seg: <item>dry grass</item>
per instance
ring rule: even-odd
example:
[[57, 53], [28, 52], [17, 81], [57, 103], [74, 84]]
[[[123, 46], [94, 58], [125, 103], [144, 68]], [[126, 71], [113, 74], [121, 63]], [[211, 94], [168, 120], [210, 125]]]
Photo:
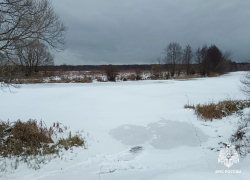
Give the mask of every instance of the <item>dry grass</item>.
[[236, 113], [246, 108], [250, 107], [250, 103], [249, 101], [237, 100], [224, 100], [226, 101], [221, 101], [217, 103], [212, 102], [203, 104], [199, 104], [195, 106], [185, 105], [185, 108], [189, 108], [194, 109], [197, 116], [203, 118], [203, 119], [212, 121], [214, 119], [223, 119], [221, 118], [234, 114], [232, 113]]
[[184, 108], [189, 109], [195, 109], [195, 106], [194, 105], [186, 104], [184, 107]]
[[86, 77], [82, 78], [77, 77], [79, 78], [74, 78], [70, 81], [76, 83], [92, 83], [92, 80], [91, 79]]
[[84, 76], [85, 77], [80, 76], [72, 77], [69, 75], [63, 75], [60, 77], [47, 77], [39, 76], [23, 77], [19, 77], [19, 81], [16, 81], [16, 84], [33, 84], [50, 83], [92, 83], [92, 79], [88, 77]]
[[131, 74], [127, 76], [126, 79], [128, 80], [135, 81], [136, 79], [136, 75], [135, 74]]
[[[82, 138], [77, 135], [71, 137], [71, 132], [68, 133], [68, 127], [64, 126], [59, 123], [54, 123], [52, 127], [47, 127], [41, 120], [39, 123], [35, 120], [30, 120], [26, 122], [22, 122], [19, 120], [13, 123], [0, 121], [0, 137], [1, 141], [0, 146], [0, 156], [4, 157], [21, 156], [26, 157], [32, 155], [42, 155], [40, 156], [51, 154], [58, 154], [60, 147], [62, 147], [66, 150], [73, 146], [84, 146], [84, 142], [83, 138]], [[54, 142], [54, 138], [62, 135], [67, 136], [66, 138], [61, 138], [58, 142]]]
[[97, 78], [96, 76], [96, 80], [99, 82], [105, 82], [105, 81], [102, 77], [98, 76]]
[[221, 74], [213, 72], [210, 72], [208, 77], [219, 77]]

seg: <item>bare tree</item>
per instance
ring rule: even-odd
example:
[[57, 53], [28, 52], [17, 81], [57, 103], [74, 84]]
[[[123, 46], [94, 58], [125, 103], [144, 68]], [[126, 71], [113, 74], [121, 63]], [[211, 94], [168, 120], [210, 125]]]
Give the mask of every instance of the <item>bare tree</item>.
[[21, 70], [25, 73], [26, 76], [32, 75], [34, 72], [38, 72], [38, 68], [39, 66], [43, 66], [54, 65], [54, 59], [49, 50], [47, 46], [43, 44], [38, 41], [35, 41], [31, 43], [33, 44], [27, 43], [30, 45], [28, 46], [23, 46], [22, 44], [18, 45], [19, 47], [16, 48], [16, 58], [12, 58], [16, 60], [15, 63], [15, 64], [20, 66]]
[[167, 63], [169, 67], [168, 68], [171, 74], [171, 76], [174, 76], [176, 72], [177, 66], [179, 64], [180, 64], [182, 56], [182, 48], [178, 43], [174, 42], [170, 43], [167, 47], [164, 52], [165, 55], [166, 53], [165, 61], [166, 65]]
[[50, 1], [48, 0], [2, 0], [0, 3], [0, 52], [5, 55], [5, 56], [8, 61], [12, 61], [13, 60], [9, 57], [14, 54], [18, 44], [22, 44], [24, 46], [28, 46], [34, 42], [38, 40], [42, 43], [48, 45], [49, 48], [56, 51], [60, 51], [65, 49], [65, 33], [67, 28], [56, 13], [55, 13]]
[[191, 46], [189, 45], [187, 45], [183, 51], [183, 64], [184, 64], [186, 68], [186, 72], [188, 76], [190, 73], [192, 60], [193, 56], [193, 52]]
[[209, 67], [207, 59], [207, 52], [208, 48], [207, 45], [204, 45], [201, 50], [200, 53], [201, 58], [201, 62], [200, 66], [201, 64], [201, 69], [200, 74], [204, 76], [208, 73], [208, 67]]
[[65, 34], [66, 28], [63, 22], [59, 18], [59, 17], [54, 11], [49, 0], [4, 0], [0, 4], [0, 15], [1, 19], [0, 24], [1, 29], [0, 32], [0, 51], [7, 53], [12, 50], [15, 49], [17, 41], [21, 41], [30, 40], [30, 42], [34, 41], [39, 40], [48, 45], [55, 50], [63, 50], [65, 47]]
[[226, 51], [223, 53], [222, 54], [223, 59], [231, 61], [231, 60], [233, 53], [232, 51]]
[[194, 56], [195, 62], [198, 66], [198, 71], [200, 75], [201, 73], [201, 64], [202, 60], [201, 49], [199, 46], [195, 52], [194, 51]]
[[195, 61], [198, 65], [198, 70], [199, 74], [204, 75], [205, 73], [206, 65], [205, 60], [207, 53], [207, 49], [208, 49], [206, 45], [205, 44], [202, 48], [198, 47], [194, 54], [194, 57]]

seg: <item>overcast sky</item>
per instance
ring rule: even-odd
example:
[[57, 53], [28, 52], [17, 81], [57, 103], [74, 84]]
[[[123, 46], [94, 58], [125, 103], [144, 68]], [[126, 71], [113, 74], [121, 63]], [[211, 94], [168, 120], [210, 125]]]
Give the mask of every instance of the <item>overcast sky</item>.
[[175, 41], [184, 47], [189, 43], [194, 49], [205, 44], [209, 45], [214, 44], [218, 46], [222, 51], [233, 51], [233, 61], [243, 62], [250, 59], [250, 0], [51, 0], [55, 10], [68, 27], [67, 38], [67, 49], [63, 52], [56, 54], [55, 62], [58, 66], [63, 63], [77, 65], [102, 64], [130, 64], [155, 63], [158, 57], [164, 57], [163, 50], [169, 43]]

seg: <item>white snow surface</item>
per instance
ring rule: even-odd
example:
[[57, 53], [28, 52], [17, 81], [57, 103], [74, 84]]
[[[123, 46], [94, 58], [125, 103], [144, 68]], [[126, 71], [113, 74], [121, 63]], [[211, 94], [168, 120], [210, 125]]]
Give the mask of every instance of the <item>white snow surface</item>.
[[[14, 121], [18, 119], [25, 121], [29, 119], [43, 120], [48, 126], [58, 121], [70, 127], [73, 132], [84, 130], [83, 134], [86, 138], [88, 149], [76, 148], [72, 151], [66, 151], [62, 159], [56, 158], [36, 171], [28, 168], [26, 164], [21, 164], [18, 169], [2, 174], [1, 179], [12, 180], [99, 180], [148, 180], [211, 179], [215, 180], [224, 179], [250, 179], [250, 156], [240, 159], [240, 163], [235, 164], [229, 169], [218, 163], [219, 151], [221, 147], [220, 142], [226, 143], [235, 129], [239, 116], [235, 115], [219, 120], [208, 122], [197, 118], [193, 110], [183, 108], [186, 103], [194, 104], [224, 100], [229, 97], [236, 99], [244, 99], [245, 97], [239, 90], [239, 80], [244, 72], [236, 72], [218, 77], [183, 80], [154, 80], [110, 83], [72, 84], [46, 84], [24, 85], [19, 89], [12, 89], [13, 93], [0, 91], [0, 119]], [[215, 170], [241, 170], [241, 174], [216, 174]], [[248, 108], [243, 112], [248, 113]]]

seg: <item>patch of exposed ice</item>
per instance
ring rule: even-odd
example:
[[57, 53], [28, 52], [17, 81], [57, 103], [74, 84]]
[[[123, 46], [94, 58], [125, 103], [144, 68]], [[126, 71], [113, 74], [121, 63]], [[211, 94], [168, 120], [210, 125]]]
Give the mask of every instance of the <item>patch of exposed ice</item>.
[[169, 120], [161, 120], [161, 121], [154, 123], [149, 124], [148, 127], [139, 126], [131, 125], [124, 125], [110, 131], [110, 135], [117, 140], [121, 142], [126, 145], [137, 145], [141, 144], [148, 143], [157, 149], [170, 149], [175, 148], [181, 146], [188, 146], [192, 147], [199, 146], [202, 142], [206, 142], [208, 140], [208, 136], [206, 135], [199, 129], [190, 123], [186, 122], [173, 121]]

